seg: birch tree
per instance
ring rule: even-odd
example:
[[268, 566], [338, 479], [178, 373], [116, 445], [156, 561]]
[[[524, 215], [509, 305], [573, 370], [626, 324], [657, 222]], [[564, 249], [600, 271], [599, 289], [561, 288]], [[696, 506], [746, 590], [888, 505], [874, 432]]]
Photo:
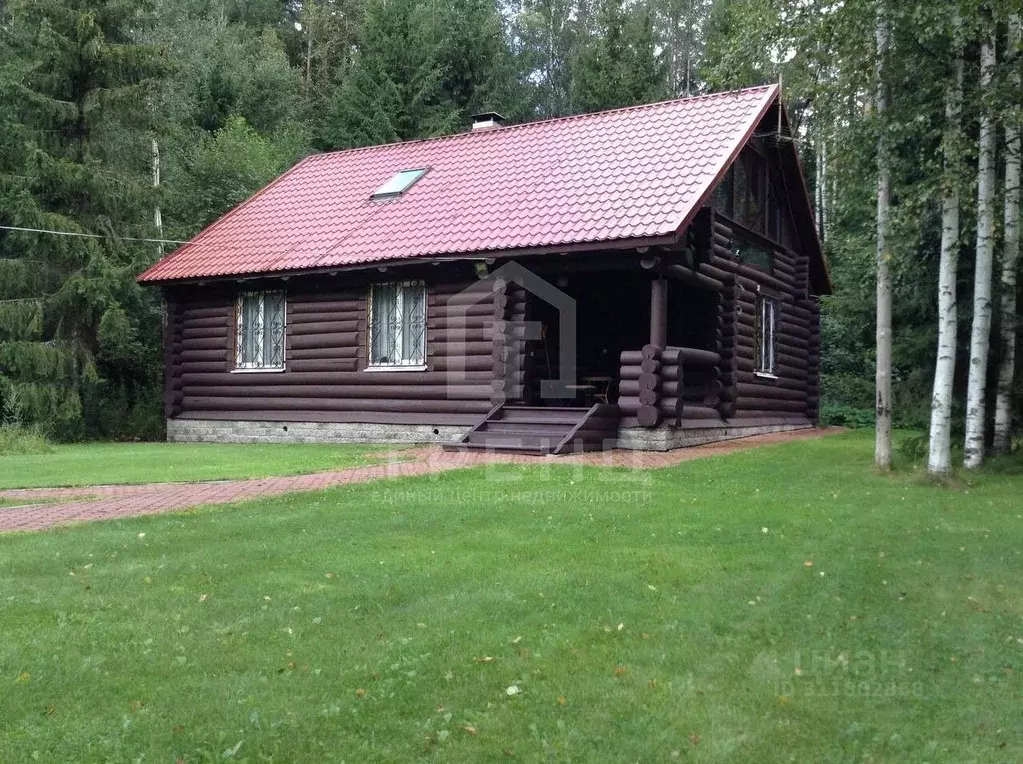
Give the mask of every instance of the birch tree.
[[876, 82], [875, 105], [879, 131], [877, 154], [877, 204], [876, 223], [877, 227], [876, 258], [876, 419], [875, 464], [880, 470], [889, 470], [891, 466], [891, 436], [892, 422], [891, 399], [892, 335], [892, 300], [891, 253], [888, 241], [890, 214], [891, 178], [891, 161], [887, 131], [887, 108], [886, 65], [889, 52], [889, 26], [886, 2], [882, 0], [878, 5], [876, 24]]
[[946, 123], [943, 144], [944, 161], [943, 173], [942, 228], [940, 252], [938, 298], [938, 342], [931, 411], [928, 472], [937, 475], [949, 474], [951, 467], [950, 445], [954, 371], [956, 358], [958, 318], [956, 289], [959, 240], [960, 236], [959, 151], [964, 72], [961, 36], [961, 19], [956, 9], [953, 20], [954, 57], [952, 76], [946, 88], [945, 99]]
[[[1014, 110], [1007, 115], [1005, 129], [1004, 247], [1000, 280], [1001, 284], [1000, 313], [1000, 358], [996, 394], [993, 448], [995, 453], [1004, 454], [1010, 452], [1012, 428], [1012, 396], [1015, 367], [1016, 336], [1018, 325], [1016, 298], [1018, 260], [1020, 252], [1020, 184], [1021, 142], [1019, 116]], [[1021, 39], [1021, 19], [1019, 13], [1009, 17], [1006, 59], [1012, 92], [1018, 94], [1022, 86], [1018, 65], [1018, 50]]]
[[994, 74], [997, 63], [995, 30], [993, 24], [986, 32], [981, 49], [980, 93], [982, 105], [979, 142], [977, 235], [970, 359], [968, 379], [964, 464], [965, 468], [978, 468], [983, 461], [985, 441], [987, 372], [992, 311], [992, 292], [995, 192], [995, 160], [996, 138], [992, 110], [989, 102], [994, 82]]

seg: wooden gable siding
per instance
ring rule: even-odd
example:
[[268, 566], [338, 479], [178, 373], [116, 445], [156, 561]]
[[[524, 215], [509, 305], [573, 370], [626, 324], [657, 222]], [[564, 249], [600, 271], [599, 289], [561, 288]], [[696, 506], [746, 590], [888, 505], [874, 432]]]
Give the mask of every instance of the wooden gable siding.
[[[735, 243], [737, 236], [748, 237], [738, 224], [707, 209], [702, 213], [711, 223], [713, 235], [710, 250], [702, 254], [708, 264], [729, 277], [724, 280], [720, 342], [722, 394], [721, 414], [739, 426], [763, 423], [816, 421], [818, 416], [820, 347], [819, 308], [808, 287], [808, 255], [764, 241], [774, 255], [773, 273], [740, 262], [736, 256]], [[774, 298], [776, 302], [776, 358], [774, 378], [756, 373], [757, 294]]]
[[[493, 339], [495, 296], [488, 290], [461, 297], [460, 292], [475, 283], [464, 276], [447, 281], [439, 274], [427, 280], [427, 370], [366, 370], [368, 354], [368, 294], [372, 278], [341, 282], [344, 277], [313, 276], [273, 282], [266, 287], [245, 285], [244, 290], [283, 289], [287, 295], [285, 371], [234, 372], [234, 306], [238, 289], [223, 285], [168, 291], [166, 414], [171, 417], [236, 420], [392, 423], [452, 425], [474, 423], [493, 406], [495, 361]], [[391, 280], [382, 274], [376, 281]]]

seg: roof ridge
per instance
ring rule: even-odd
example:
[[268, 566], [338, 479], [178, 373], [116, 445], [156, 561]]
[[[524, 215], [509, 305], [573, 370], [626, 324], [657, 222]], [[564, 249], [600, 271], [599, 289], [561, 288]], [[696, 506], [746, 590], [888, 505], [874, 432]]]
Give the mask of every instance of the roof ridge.
[[594, 112], [566, 115], [513, 124], [494, 129], [479, 131], [470, 130], [426, 138], [419, 138], [373, 145], [326, 151], [307, 155], [306, 159], [315, 159], [343, 154], [350, 154], [390, 147], [437, 142], [474, 136], [497, 134], [519, 129], [560, 122], [581, 120], [611, 114], [642, 110], [679, 103], [720, 98], [759, 91], [765, 92], [778, 88], [777, 84], [769, 84], [670, 99], [603, 110]]

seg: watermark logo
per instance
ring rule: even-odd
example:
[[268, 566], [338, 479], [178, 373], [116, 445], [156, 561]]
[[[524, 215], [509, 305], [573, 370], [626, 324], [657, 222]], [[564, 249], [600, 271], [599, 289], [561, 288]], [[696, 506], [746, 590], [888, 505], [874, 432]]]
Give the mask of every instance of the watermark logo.
[[[570, 399], [577, 376], [577, 315], [575, 299], [519, 263], [509, 262], [447, 299], [447, 386], [449, 398], [458, 397], [467, 382], [468, 360], [481, 356], [476, 342], [486, 342], [487, 333], [476, 329], [485, 322], [473, 319], [485, 317], [476, 306], [493, 301], [493, 330], [491, 337], [493, 368], [501, 373], [496, 375], [495, 384], [502, 385], [511, 380], [510, 387], [515, 388], [518, 356], [526, 342], [542, 339], [544, 328], [541, 322], [528, 320], [516, 310], [513, 285], [553, 307], [558, 315], [557, 358], [557, 376], [552, 379], [541, 379], [539, 396], [545, 400]], [[499, 399], [504, 392], [503, 388], [494, 396]]]

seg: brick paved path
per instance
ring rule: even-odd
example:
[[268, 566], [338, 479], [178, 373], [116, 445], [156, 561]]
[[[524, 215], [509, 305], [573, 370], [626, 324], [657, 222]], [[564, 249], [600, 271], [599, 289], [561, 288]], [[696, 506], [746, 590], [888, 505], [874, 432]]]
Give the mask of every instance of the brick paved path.
[[[8, 502], [22, 499], [36, 503], [0, 509], [0, 532], [39, 530], [73, 523], [143, 515], [179, 510], [202, 505], [221, 504], [291, 492], [320, 490], [329, 487], [386, 478], [421, 475], [497, 462], [532, 464], [547, 463], [545, 457], [472, 452], [444, 452], [438, 446], [391, 452], [384, 463], [335, 471], [296, 476], [193, 483], [172, 483], [74, 488], [17, 489], [0, 491], [0, 497]], [[628, 467], [646, 469], [670, 466], [693, 459], [787, 441], [823, 437], [840, 429], [820, 429], [777, 433], [665, 452], [610, 451], [555, 458], [557, 463]]]

